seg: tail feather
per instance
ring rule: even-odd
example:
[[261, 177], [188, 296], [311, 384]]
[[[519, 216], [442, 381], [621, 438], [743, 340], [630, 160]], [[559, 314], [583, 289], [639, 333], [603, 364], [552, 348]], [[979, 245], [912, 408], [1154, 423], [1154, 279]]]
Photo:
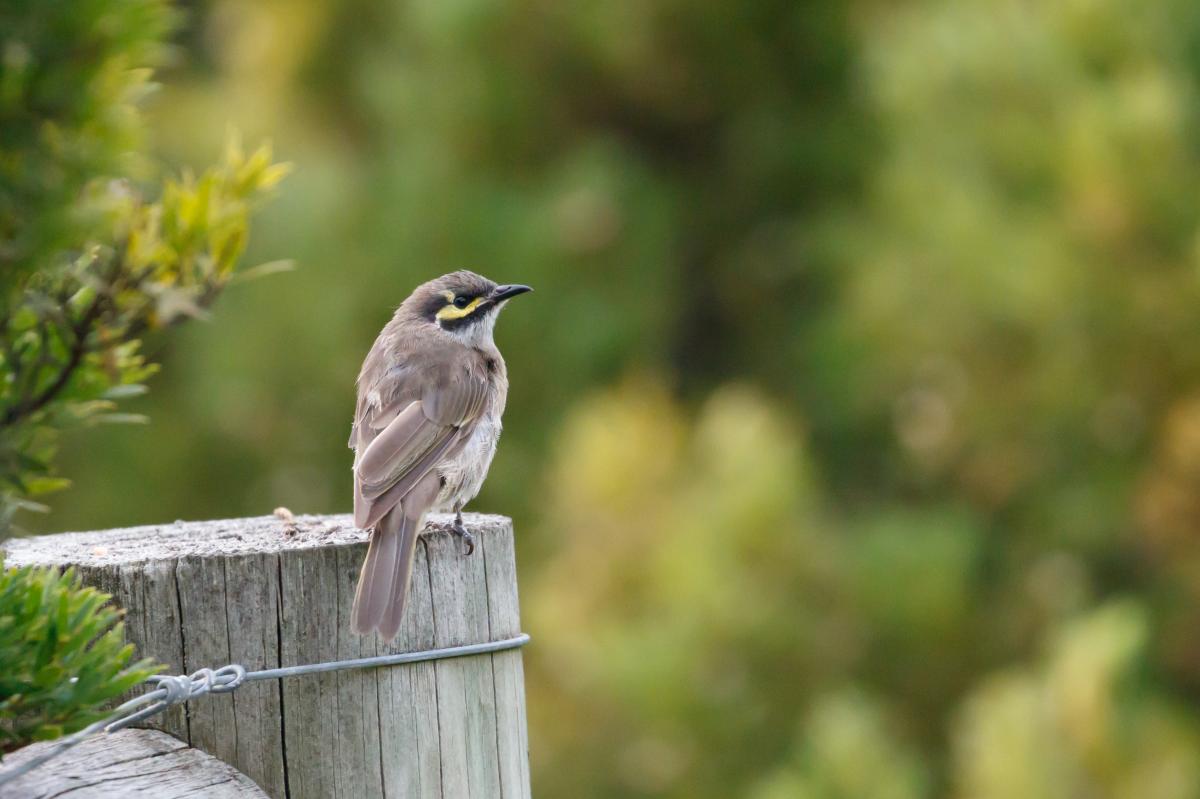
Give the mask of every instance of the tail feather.
[[400, 542], [401, 557], [396, 560], [394, 580], [395, 589], [392, 602], [385, 608], [378, 626], [379, 632], [382, 638], [389, 641], [395, 638], [401, 626], [410, 588], [417, 537], [423, 523], [423, 517], [416, 519], [405, 518], [401, 531]]
[[422, 479], [374, 525], [370, 544], [361, 572], [352, 611], [352, 629], [358, 634], [368, 634], [376, 630], [385, 641], [395, 637], [401, 626], [411, 579], [416, 542], [427, 512], [441, 489], [440, 477], [431, 471]]
[[368, 634], [376, 630], [388, 641], [398, 633], [406, 602], [416, 540], [420, 520], [406, 517], [401, 507], [397, 506], [380, 520], [374, 531], [360, 575], [352, 612], [352, 628], [358, 634]]

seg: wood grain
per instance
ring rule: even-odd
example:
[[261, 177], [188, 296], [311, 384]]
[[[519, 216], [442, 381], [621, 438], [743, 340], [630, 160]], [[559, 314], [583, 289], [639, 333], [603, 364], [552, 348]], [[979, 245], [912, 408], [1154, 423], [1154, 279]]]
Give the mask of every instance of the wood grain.
[[[124, 730], [91, 738], [23, 777], [0, 788], [0, 799], [49, 799], [66, 795], [73, 799], [149, 799], [180, 799], [203, 796], [209, 799], [264, 799], [267, 795], [247, 777], [225, 763], [162, 732], [154, 730]], [[10, 754], [4, 760], [5, 766], [15, 766], [37, 755], [50, 744], [39, 743]]]

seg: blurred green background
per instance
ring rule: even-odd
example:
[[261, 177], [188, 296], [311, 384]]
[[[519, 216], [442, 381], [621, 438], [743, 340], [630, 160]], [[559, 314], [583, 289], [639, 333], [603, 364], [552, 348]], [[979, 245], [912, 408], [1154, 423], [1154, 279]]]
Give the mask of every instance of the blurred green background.
[[497, 333], [512, 379], [505, 437], [477, 509], [516, 518], [525, 629], [535, 793], [546, 797], [965, 798], [1198, 797], [1200, 781], [1200, 5], [1178, 0], [1133, 5], [1112, 0], [695, 3], [684, 0], [218, 0], [191, 4], [161, 91], [147, 105], [157, 155], [169, 166], [211, 162], [231, 125], [252, 142], [267, 136], [297, 169], [256, 225], [248, 263], [292, 256], [299, 270], [230, 290], [208, 324], [187, 326], [172, 340], [150, 394], [126, 409], [151, 414], [151, 426], [77, 431], [65, 441], [62, 471], [76, 482], [35, 525], [54, 531], [255, 513], [348, 511], [350, 454], [346, 447], [357, 368], [380, 326], [416, 283], [459, 267], [538, 289], [507, 312]]

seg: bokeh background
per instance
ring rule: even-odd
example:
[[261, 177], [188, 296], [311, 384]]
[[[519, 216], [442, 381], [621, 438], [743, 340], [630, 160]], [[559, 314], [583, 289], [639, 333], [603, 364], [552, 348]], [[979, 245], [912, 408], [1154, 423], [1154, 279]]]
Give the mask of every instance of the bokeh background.
[[1136, 4], [1105, 0], [905, 0], [898, 2], [619, 0], [215, 0], [191, 3], [161, 90], [147, 105], [156, 153], [165, 168], [213, 161], [231, 125], [252, 142], [268, 136], [297, 169], [255, 227], [249, 261], [294, 257], [298, 270], [231, 289], [208, 324], [188, 325], [162, 352], [164, 371], [128, 410], [150, 413], [152, 425], [80, 431], [66, 439], [61, 470], [76, 483], [35, 526], [58, 531], [190, 518], [348, 510], [353, 377], [377, 330], [416, 283], [459, 267], [538, 289], [508, 309], [497, 333], [513, 379], [505, 437], [477, 509], [515, 517], [525, 626], [535, 792], [546, 797], [1148, 798], [1200, 796], [1200, 6], [1183, 0]]

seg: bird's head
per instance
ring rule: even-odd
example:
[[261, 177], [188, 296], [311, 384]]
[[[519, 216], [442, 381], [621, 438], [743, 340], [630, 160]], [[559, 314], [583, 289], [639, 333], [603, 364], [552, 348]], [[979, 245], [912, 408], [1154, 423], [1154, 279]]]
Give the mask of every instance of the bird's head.
[[533, 290], [529, 286], [514, 284], [501, 285], [470, 271], [460, 270], [429, 281], [416, 289], [406, 304], [422, 319], [467, 342], [489, 340], [498, 312], [510, 298]]

